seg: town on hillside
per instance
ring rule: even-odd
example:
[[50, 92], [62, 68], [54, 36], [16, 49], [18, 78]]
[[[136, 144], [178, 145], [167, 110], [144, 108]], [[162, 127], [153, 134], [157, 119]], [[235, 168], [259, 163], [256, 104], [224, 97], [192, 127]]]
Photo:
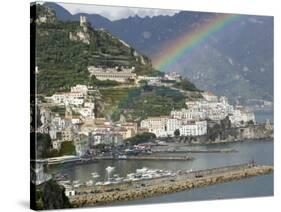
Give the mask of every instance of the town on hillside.
[[[57, 92], [50, 96], [45, 96], [43, 99], [38, 97], [38, 111], [40, 114], [40, 124], [37, 129], [37, 133], [48, 134], [51, 141], [51, 146], [50, 157], [57, 156], [63, 156], [60, 152], [62, 148], [67, 148], [68, 144], [73, 147], [71, 152], [62, 151], [66, 154], [74, 154], [79, 157], [85, 157], [100, 156], [104, 154], [106, 148], [108, 148], [107, 154], [115, 153], [114, 148], [118, 149], [127, 145], [135, 136], [147, 133], [151, 134], [155, 141], [165, 138], [182, 137], [194, 137], [208, 134], [208, 129], [209, 123], [219, 123], [227, 117], [233, 128], [246, 126], [250, 123], [255, 124], [255, 118], [254, 113], [241, 106], [235, 106], [230, 104], [225, 96], [219, 97], [210, 92], [200, 92], [201, 97], [197, 99], [191, 100], [187, 98], [183, 108], [170, 110], [169, 115], [162, 116], [148, 117], [142, 120], [129, 122], [125, 120], [112, 121], [109, 116], [99, 117], [96, 114], [97, 110], [95, 103], [95, 98], [104, 98], [99, 95], [92, 95], [100, 92], [96, 87], [80, 84], [71, 87], [69, 91], [61, 92]], [[185, 91], [175, 87], [173, 85], [182, 81], [182, 77], [178, 74], [174, 72], [165, 74], [162, 76], [137, 75], [134, 71], [135, 67], [128, 68], [120, 67], [102, 67], [88, 66], [89, 76], [93, 76], [100, 81], [117, 81], [119, 84], [115, 87], [140, 87], [144, 85], [152, 87], [168, 87], [184, 93]], [[127, 152], [132, 149], [138, 148], [146, 140], [138, 142], [135, 146], [130, 146]]]
[[[221, 88], [221, 93], [211, 87], [201, 90], [187, 78], [186, 67], [176, 66], [166, 66], [167, 70], [155, 64], [155, 58], [146, 56], [127, 39], [87, 21], [88, 14], [76, 14], [75, 19], [61, 20], [57, 10], [45, 4], [33, 4], [31, 19], [31, 41], [33, 42], [34, 60], [31, 65], [31, 120], [30, 127], [31, 149], [31, 192], [34, 196], [32, 207], [38, 209], [50, 209], [89, 206], [147, 198], [182, 191], [193, 190], [198, 187], [213, 185], [266, 174], [270, 177], [273, 171], [273, 152], [273, 119], [269, 116], [263, 117], [241, 102], [235, 101]], [[222, 66], [225, 71], [231, 71], [227, 67]], [[210, 199], [217, 198], [211, 194]]]

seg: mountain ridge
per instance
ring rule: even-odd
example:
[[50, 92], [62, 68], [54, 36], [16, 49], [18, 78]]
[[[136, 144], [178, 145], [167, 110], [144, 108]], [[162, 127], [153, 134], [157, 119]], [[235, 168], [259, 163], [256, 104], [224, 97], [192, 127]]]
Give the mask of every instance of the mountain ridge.
[[[265, 16], [243, 15], [234, 27], [225, 28], [223, 33], [218, 33], [210, 36], [208, 40], [202, 45], [197, 47], [197, 54], [194, 50], [194, 56], [192, 56], [192, 63], [189, 62], [185, 67], [180, 67], [177, 71], [190, 79], [199, 87], [210, 90], [219, 95], [228, 89], [233, 91], [226, 95], [232, 99], [261, 99], [273, 101], [273, 18], [269, 16]], [[113, 34], [120, 38], [133, 47], [151, 57], [153, 62], [153, 56], [161, 50], [162, 43], [168, 42], [177, 38], [185, 30], [191, 29], [195, 25], [199, 26], [213, 16], [213, 13], [193, 12], [188, 12], [182, 11], [172, 16], [157, 16], [150, 18], [131, 17], [114, 21], [111, 21], [99, 15], [93, 14], [88, 14], [89, 20], [94, 27], [101, 28], [105, 28]], [[213, 69], [220, 68], [214, 73], [221, 73], [225, 74], [225, 79], [230, 78], [232, 83], [221, 86], [213, 86], [216, 77], [207, 78], [197, 79], [197, 75], [210, 67]], [[73, 15], [68, 12], [62, 19], [78, 19], [80, 14]], [[214, 50], [212, 51], [204, 52], [204, 45]], [[237, 77], [233, 78], [234, 74], [228, 74], [230, 69]], [[61, 10], [67, 11], [63, 7], [59, 6]], [[218, 51], [220, 56], [214, 58]], [[209, 57], [216, 61], [205, 59]], [[244, 79], [240, 81], [235, 78]], [[247, 90], [244, 90], [247, 83]], [[230, 61], [234, 65], [230, 66]], [[196, 70], [191, 70], [194, 66]], [[225, 69], [230, 67], [229, 71]], [[204, 63], [205, 66], [199, 65]], [[138, 27], [134, 27], [137, 23]]]

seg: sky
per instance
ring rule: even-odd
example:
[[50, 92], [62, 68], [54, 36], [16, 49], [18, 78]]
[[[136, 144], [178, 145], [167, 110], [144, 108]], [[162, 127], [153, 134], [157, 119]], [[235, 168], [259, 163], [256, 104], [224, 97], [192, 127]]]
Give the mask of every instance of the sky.
[[149, 16], [150, 17], [162, 15], [173, 15], [180, 11], [173, 10], [153, 9], [135, 8], [112, 6], [100, 6], [88, 4], [81, 4], [61, 3], [57, 3], [66, 9], [72, 14], [80, 13], [83, 12], [83, 13], [96, 14], [102, 15], [102, 16], [107, 18], [112, 21], [126, 18], [137, 15], [141, 17]]

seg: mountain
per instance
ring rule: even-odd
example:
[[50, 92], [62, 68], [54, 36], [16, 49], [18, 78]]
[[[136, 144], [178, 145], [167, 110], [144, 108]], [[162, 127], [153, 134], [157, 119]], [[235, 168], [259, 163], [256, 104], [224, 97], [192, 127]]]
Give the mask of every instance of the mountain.
[[[181, 60], [181, 66], [176, 64], [173, 70], [178, 72], [187, 77], [201, 89], [210, 90], [219, 95], [226, 95], [233, 100], [261, 99], [273, 101], [273, 17], [263, 16], [243, 15], [231, 27], [227, 27], [221, 31], [212, 35], [200, 45], [196, 46], [191, 53]], [[96, 14], [85, 14], [93, 27], [98, 28], [104, 28], [130, 45], [152, 58], [152, 64], [155, 55], [160, 51], [163, 44], [175, 40], [180, 34], [192, 30], [194, 26], [200, 26], [212, 19], [215, 13], [191, 12], [182, 11], [172, 16], [158, 16], [141, 18], [136, 16], [114, 21], [109, 20]], [[81, 14], [72, 15], [62, 7], [56, 4], [49, 6], [55, 9], [62, 20], [78, 20]]]
[[62, 21], [57, 19], [56, 12], [45, 5], [35, 4], [31, 9], [36, 10], [36, 16], [32, 21], [32, 27], [36, 28], [36, 32], [35, 36], [36, 42], [36, 64], [39, 73], [37, 74], [38, 82], [38, 93], [52, 93], [59, 90], [63, 91], [74, 85], [79, 83], [88, 84], [102, 83], [94, 79], [90, 78], [87, 70], [87, 66], [115, 67], [135, 67], [134, 72], [138, 75], [158, 73], [152, 67], [151, 60], [146, 56], [139, 52], [123, 41], [109, 33], [108, 31], [94, 28], [87, 22], [69, 21]]
[[47, 3], [43, 4], [49, 8], [53, 9], [56, 13], [57, 18], [62, 21], [79, 21], [81, 15], [86, 17], [88, 22], [91, 23], [92, 26], [96, 28], [104, 28], [108, 29], [112, 27], [112, 22], [106, 18], [97, 14], [91, 14], [83, 13], [75, 14], [73, 15], [61, 6], [55, 3], [51, 2], [45, 2]]

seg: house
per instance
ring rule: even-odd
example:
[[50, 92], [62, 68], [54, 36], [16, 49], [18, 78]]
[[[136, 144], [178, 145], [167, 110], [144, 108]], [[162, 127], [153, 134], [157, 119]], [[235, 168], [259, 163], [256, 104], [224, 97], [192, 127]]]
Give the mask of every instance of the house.
[[171, 137], [175, 136], [174, 134], [175, 130], [179, 130], [181, 136], [196, 136], [203, 135], [207, 133], [207, 121], [194, 121], [192, 122], [184, 118], [175, 118], [171, 116], [172, 117], [154, 117], [146, 119], [142, 121], [141, 122], [141, 127], [143, 128], [147, 128], [149, 132], [153, 133], [158, 137], [164, 137], [171, 136]]
[[140, 124], [141, 128], [147, 128], [149, 132], [153, 133], [158, 137], [165, 137], [167, 133], [166, 130], [166, 123], [169, 117], [167, 116], [162, 116], [158, 117], [150, 117], [144, 120], [142, 120]]
[[70, 127], [67, 128], [61, 131], [62, 139], [64, 141], [72, 141], [74, 137], [74, 132], [72, 128]]
[[72, 117], [71, 122], [73, 125], [81, 124], [82, 122], [80, 118], [78, 117]]
[[198, 136], [203, 135], [207, 133], [207, 121], [198, 121], [194, 123], [188, 123], [184, 124], [179, 128], [180, 134], [180, 136]]
[[65, 187], [65, 195], [68, 197], [75, 196], [75, 190], [72, 189], [67, 187], [66, 189]]
[[174, 134], [175, 130], [180, 129], [182, 125], [182, 123], [181, 119], [171, 118], [170, 117], [167, 121], [166, 125], [167, 127], [166, 126], [168, 136], [174, 136]]
[[84, 102], [84, 94], [81, 92], [69, 92], [67, 93], [59, 93], [53, 94], [50, 98], [55, 104], [64, 105], [68, 105], [66, 104], [77, 106], [81, 106]]
[[78, 83], [78, 85], [71, 87], [71, 93], [84, 93], [82, 94], [87, 95], [88, 89], [89, 88], [85, 85], [79, 85]]
[[52, 144], [53, 149], [55, 149], [59, 151], [61, 149], [61, 145], [62, 141], [60, 140], [54, 140], [53, 139]]

